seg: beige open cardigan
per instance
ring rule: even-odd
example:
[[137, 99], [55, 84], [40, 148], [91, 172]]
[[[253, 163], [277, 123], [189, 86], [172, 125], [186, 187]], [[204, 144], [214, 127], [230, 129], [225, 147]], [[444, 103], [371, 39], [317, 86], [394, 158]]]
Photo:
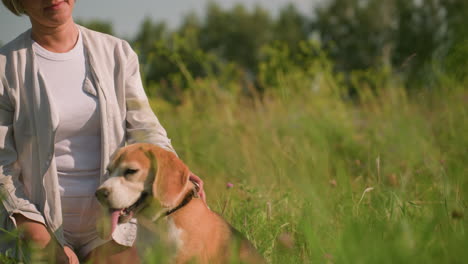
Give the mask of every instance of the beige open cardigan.
[[[0, 206], [0, 227], [11, 231], [16, 225], [12, 214], [20, 213], [31, 219], [45, 223], [63, 246], [64, 240], [62, 225], [62, 213], [54, 155], [54, 136], [60, 119], [50, 98], [50, 91], [38, 70], [32, 49], [31, 31], [30, 29], [0, 49], [0, 189], [4, 206]], [[142, 86], [137, 55], [126, 41], [104, 34], [93, 31], [80, 26], [91, 79], [97, 89], [86, 91], [98, 98], [101, 119], [102, 151], [100, 181], [104, 181], [107, 176], [105, 169], [113, 152], [128, 143], [141, 142], [149, 142], [174, 151], [165, 131], [152, 111]], [[126, 225], [122, 225], [113, 233], [113, 239], [118, 243], [129, 246], [133, 244], [136, 234], [136, 225], [133, 221]], [[0, 234], [0, 249], [7, 247], [2, 241]]]

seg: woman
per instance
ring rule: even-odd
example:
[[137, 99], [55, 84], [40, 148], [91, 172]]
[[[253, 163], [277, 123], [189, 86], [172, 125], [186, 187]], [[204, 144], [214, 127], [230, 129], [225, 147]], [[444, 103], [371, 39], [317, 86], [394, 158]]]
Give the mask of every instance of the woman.
[[[106, 178], [105, 168], [113, 152], [127, 143], [149, 142], [174, 151], [164, 129], [150, 109], [140, 78], [138, 58], [127, 42], [110, 36], [92, 31], [75, 24], [72, 17], [75, 0], [2, 0], [5, 6], [16, 15], [27, 14], [33, 27], [0, 49], [0, 190], [3, 195], [3, 205], [0, 225], [7, 229], [21, 229], [25, 240], [31, 241], [41, 248], [51, 247], [55, 244], [69, 264], [94, 258], [95, 263], [131, 263], [138, 259], [134, 245], [136, 227], [134, 221], [120, 225], [112, 235], [112, 240], [99, 239], [96, 229], [99, 207], [94, 197], [95, 188]], [[192, 179], [202, 185], [202, 181], [193, 174]]]

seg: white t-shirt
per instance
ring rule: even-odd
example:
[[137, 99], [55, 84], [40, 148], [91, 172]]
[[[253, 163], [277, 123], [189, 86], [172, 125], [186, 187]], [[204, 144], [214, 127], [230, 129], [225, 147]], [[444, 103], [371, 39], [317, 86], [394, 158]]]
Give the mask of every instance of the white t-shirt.
[[98, 100], [96, 96], [86, 92], [85, 86], [92, 86], [87, 88], [95, 89], [87, 77], [87, 66], [81, 32], [77, 42], [73, 49], [65, 53], [56, 53], [46, 50], [37, 43], [33, 41], [33, 47], [40, 72], [51, 92], [51, 99], [59, 115], [59, 125], [57, 129], [55, 140], [55, 156], [59, 180], [61, 197], [79, 197], [92, 196], [99, 185], [99, 177], [101, 158], [101, 132], [99, 108]]

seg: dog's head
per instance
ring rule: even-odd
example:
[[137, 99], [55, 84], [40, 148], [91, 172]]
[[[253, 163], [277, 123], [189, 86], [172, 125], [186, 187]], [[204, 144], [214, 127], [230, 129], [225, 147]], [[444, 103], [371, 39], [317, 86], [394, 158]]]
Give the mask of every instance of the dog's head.
[[189, 183], [189, 178], [190, 172], [187, 166], [173, 153], [151, 144], [139, 143], [124, 147], [117, 151], [113, 157], [108, 167], [109, 178], [96, 190], [96, 195], [101, 204], [110, 209], [112, 221], [111, 224], [111, 233], [119, 221], [128, 221], [132, 215], [148, 205], [154, 201], [157, 201], [158, 206], [167, 209], [174, 208], [183, 200], [185, 195], [191, 187]]

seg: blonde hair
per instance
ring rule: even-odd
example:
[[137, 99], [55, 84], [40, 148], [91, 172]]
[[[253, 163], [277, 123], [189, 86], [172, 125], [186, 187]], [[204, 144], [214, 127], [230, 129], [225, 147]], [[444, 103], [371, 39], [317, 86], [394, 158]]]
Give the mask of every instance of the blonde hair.
[[21, 3], [21, 0], [2, 0], [4, 6], [14, 14], [18, 16], [20, 16], [25, 13]]

